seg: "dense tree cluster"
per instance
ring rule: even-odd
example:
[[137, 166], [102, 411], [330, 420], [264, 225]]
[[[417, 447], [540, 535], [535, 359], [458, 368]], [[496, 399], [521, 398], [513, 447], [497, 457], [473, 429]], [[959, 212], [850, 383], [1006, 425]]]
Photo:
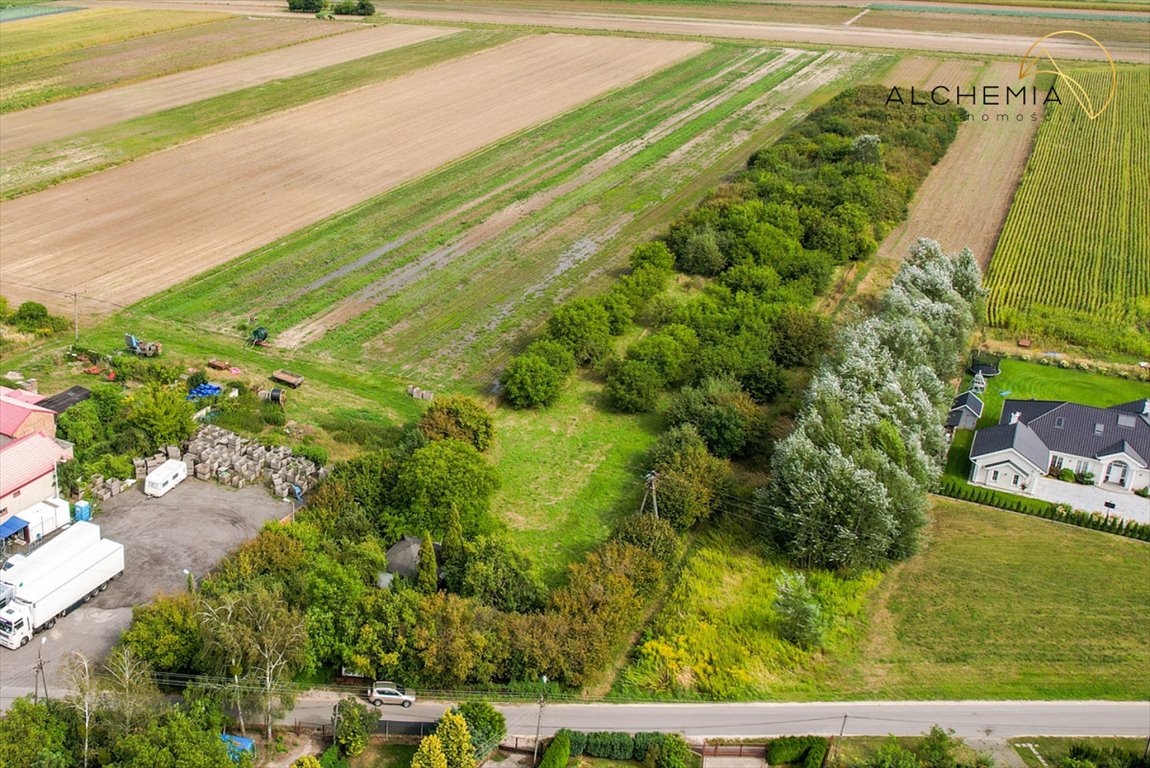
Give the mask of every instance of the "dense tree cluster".
[[944, 382], [954, 374], [962, 349], [980, 311], [982, 296], [979, 268], [968, 250], [949, 257], [936, 242], [920, 238], [911, 248], [910, 256], [882, 300], [877, 315], [842, 329], [834, 350], [815, 375], [807, 392], [805, 405], [792, 434], [777, 447], [772, 460], [772, 483], [758, 498], [772, 543], [801, 565], [846, 569], [872, 567], [913, 554], [925, 517], [926, 491], [937, 481], [946, 447], [941, 415], [950, 396]]

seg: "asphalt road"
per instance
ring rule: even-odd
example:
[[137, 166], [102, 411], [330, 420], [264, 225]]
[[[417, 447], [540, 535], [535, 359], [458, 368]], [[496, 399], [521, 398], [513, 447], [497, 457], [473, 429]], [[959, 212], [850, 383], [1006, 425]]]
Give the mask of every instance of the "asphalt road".
[[[548, 736], [561, 727], [585, 730], [678, 731], [689, 737], [772, 736], [794, 734], [838, 734], [841, 728], [847, 736], [921, 734], [935, 724], [954, 729], [957, 736], [1002, 739], [1024, 736], [1150, 736], [1150, 702], [970, 702], [859, 702], [697, 704], [550, 704], [543, 709], [541, 733]], [[538, 705], [518, 704], [498, 706], [507, 718], [509, 736], [534, 737]], [[407, 710], [397, 707], [383, 707], [380, 716], [392, 721], [430, 721], [438, 719], [448, 705], [436, 702], [421, 702]], [[304, 699], [284, 721], [323, 722], [329, 720], [334, 696], [313, 696]]]

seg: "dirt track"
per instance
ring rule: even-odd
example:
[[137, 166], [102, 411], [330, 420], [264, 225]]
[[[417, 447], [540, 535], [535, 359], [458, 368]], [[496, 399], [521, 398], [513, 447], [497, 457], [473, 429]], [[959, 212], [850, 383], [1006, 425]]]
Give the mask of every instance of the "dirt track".
[[[533, 124], [555, 116], [603, 92], [635, 80], [704, 49], [703, 43], [581, 36], [549, 35], [527, 38], [272, 117], [267, 120], [149, 156], [137, 162], [5, 203], [0, 211], [3, 274], [22, 283], [64, 290], [80, 289], [101, 300], [128, 304], [229, 260]], [[28, 291], [11, 282], [3, 290], [14, 302], [29, 297]]]
[[[919, 31], [874, 29], [852, 26], [822, 26], [694, 19], [584, 13], [566, 13], [491, 11], [464, 11], [376, 7], [390, 17], [405, 20], [431, 20], [442, 22], [489, 23], [628, 32], [658, 33], [717, 38], [731, 38], [825, 45], [876, 47], [892, 49], [1021, 56], [1030, 48], [1035, 38], [993, 34], [951, 34]], [[1046, 49], [1060, 59], [1104, 59], [1102, 52], [1093, 45], [1048, 41]], [[1150, 63], [1150, 50], [1113, 45], [1108, 49], [1115, 60]]]
[[191, 103], [225, 93], [300, 74], [454, 33], [455, 29], [394, 24], [362, 29], [243, 58], [0, 116], [0, 154], [33, 146], [143, 115]]

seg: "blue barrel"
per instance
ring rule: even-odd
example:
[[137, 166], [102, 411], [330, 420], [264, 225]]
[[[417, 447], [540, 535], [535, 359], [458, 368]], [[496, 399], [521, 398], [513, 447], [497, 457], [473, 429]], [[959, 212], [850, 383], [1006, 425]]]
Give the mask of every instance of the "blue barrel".
[[83, 500], [75, 502], [74, 509], [74, 520], [78, 522], [81, 521], [91, 521], [91, 511], [90, 502]]

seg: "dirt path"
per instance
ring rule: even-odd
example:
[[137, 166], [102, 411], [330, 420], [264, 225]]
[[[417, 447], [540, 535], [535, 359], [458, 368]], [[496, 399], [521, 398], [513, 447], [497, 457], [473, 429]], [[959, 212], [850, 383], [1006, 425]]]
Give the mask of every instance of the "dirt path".
[[[490, 9], [482, 10], [447, 10], [384, 6], [376, 7], [395, 19], [466, 23], [487, 23], [629, 32], [658, 33], [699, 37], [748, 39], [820, 45], [876, 47], [900, 50], [916, 50], [1013, 56], [1022, 56], [1034, 41], [1033, 37], [991, 33], [950, 34], [942, 32], [881, 29], [836, 25], [823, 26], [689, 18], [652, 17], [648, 16]], [[1106, 56], [1094, 45], [1052, 40], [1047, 42], [1047, 50], [1056, 58], [1103, 60]], [[1116, 45], [1108, 47], [1113, 60], [1150, 63], [1150, 50], [1138, 46]]]
[[0, 153], [7, 153], [109, 125], [143, 115], [199, 101], [210, 97], [280, 79], [455, 33], [456, 29], [393, 24], [365, 28], [268, 52], [8, 114], [0, 115]]
[[[943, 159], [936, 165], [911, 202], [908, 218], [885, 238], [855, 295], [855, 300], [866, 302], [874, 301], [890, 282], [906, 255], [908, 247], [919, 237], [928, 237], [938, 241], [948, 253], [970, 246], [984, 271], [994, 250], [1007, 213], [1031, 150], [1040, 120], [1031, 120], [1031, 113], [1041, 116], [1041, 107], [1021, 110], [1017, 108], [988, 111], [993, 120], [982, 122], [980, 112], [975, 114], [976, 120], [964, 123]], [[1000, 62], [987, 66], [982, 79], [993, 83], [1006, 78], [1015, 67], [1014, 63]], [[993, 119], [999, 111], [1012, 118], [1004, 123]], [[1024, 115], [1022, 122], [1014, 119], [1018, 114]]]
[[[126, 304], [148, 296], [534, 124], [556, 116], [593, 97], [640, 78], [704, 49], [701, 43], [584, 36], [548, 35], [526, 38], [320, 102], [150, 156], [139, 161], [5, 203], [0, 210], [0, 239], [4, 248], [3, 272], [25, 284], [65, 291], [80, 287], [106, 301]], [[28, 290], [10, 282], [4, 293], [12, 300], [23, 300]], [[331, 131], [335, 115], [339, 121], [339, 141], [316, 141]]]

